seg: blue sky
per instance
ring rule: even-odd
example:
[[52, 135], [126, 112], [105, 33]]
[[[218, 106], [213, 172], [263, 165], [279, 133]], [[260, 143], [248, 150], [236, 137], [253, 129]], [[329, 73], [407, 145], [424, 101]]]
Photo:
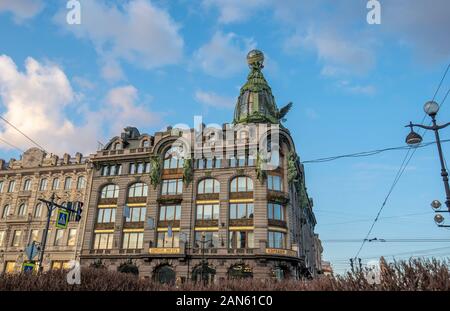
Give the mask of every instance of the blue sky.
[[[420, 122], [423, 116], [422, 105], [432, 97], [450, 59], [449, 18], [450, 3], [445, 0], [434, 0], [432, 6], [426, 1], [383, 1], [381, 25], [368, 25], [366, 21], [366, 1], [292, 1], [256, 0], [151, 1], [143, 0], [125, 1], [81, 0], [81, 25], [68, 25], [65, 21], [66, 1], [2, 0], [0, 4], [0, 113], [51, 152], [58, 153], [82, 151], [85, 155], [97, 149], [97, 141], [105, 143], [128, 125], [135, 125], [143, 132], [151, 133], [170, 124], [193, 124], [193, 115], [202, 115], [206, 123], [231, 122], [235, 100], [248, 72], [245, 56], [252, 47], [262, 50], [266, 57], [264, 72], [280, 107], [291, 101], [295, 104], [285, 125], [292, 131], [301, 160], [305, 160], [394, 146], [402, 146], [408, 131], [403, 126], [410, 121]], [[352, 158], [317, 164], [305, 164], [309, 194], [313, 197], [318, 224], [316, 230], [324, 241], [324, 258], [332, 261], [336, 270], [342, 271], [358, 249], [358, 243], [330, 243], [329, 239], [363, 239], [381, 205], [404, 157], [406, 151], [393, 151], [366, 158]], [[449, 231], [435, 226], [429, 204], [434, 199], [445, 200], [436, 149], [433, 145], [417, 151], [394, 191], [381, 216], [372, 233], [371, 238], [447, 238]], [[417, 254], [449, 255], [450, 243], [367, 243], [360, 255], [364, 260], [382, 255], [402, 257]], [[31, 144], [5, 124], [0, 124], [0, 137], [24, 150]], [[0, 158], [19, 158], [20, 152], [0, 143]], [[441, 122], [449, 120], [450, 103], [445, 103], [438, 117]], [[440, 102], [450, 85], [448, 76], [436, 98]], [[441, 134], [444, 139], [449, 137], [447, 128]], [[444, 154], [448, 156], [448, 146], [444, 144]], [[433, 137], [427, 133], [426, 142]]]

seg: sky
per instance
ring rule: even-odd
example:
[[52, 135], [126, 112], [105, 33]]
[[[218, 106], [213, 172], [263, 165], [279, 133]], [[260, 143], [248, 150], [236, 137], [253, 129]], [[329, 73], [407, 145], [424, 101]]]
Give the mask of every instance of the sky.
[[[201, 115], [206, 124], [232, 122], [235, 102], [248, 73], [245, 54], [256, 47], [265, 53], [265, 74], [279, 107], [292, 101], [294, 105], [284, 125], [290, 129], [301, 161], [402, 145], [409, 130], [403, 127], [411, 121], [419, 123], [424, 116], [422, 105], [432, 98], [450, 59], [449, 17], [450, 2], [446, 0], [411, 0], [381, 1], [381, 24], [367, 24], [367, 1], [233, 0], [117, 0], [81, 0], [81, 25], [69, 25], [66, 20], [66, 0], [0, 0], [0, 114], [49, 151], [57, 154], [81, 152], [85, 155], [95, 152], [99, 143], [106, 143], [126, 126], [137, 126], [141, 132], [152, 133], [169, 125], [186, 124], [192, 127], [195, 115]], [[336, 271], [342, 272], [349, 268], [348, 260], [356, 255], [361, 243], [329, 241], [333, 240], [364, 239], [389, 190], [407, 151], [399, 150], [361, 158], [347, 158], [325, 163], [304, 163], [308, 193], [313, 199], [317, 223], [316, 230], [323, 242], [323, 258], [331, 262]], [[436, 147], [433, 145], [417, 150], [391, 194], [369, 238], [388, 239], [449, 238], [449, 230], [435, 226], [430, 202], [435, 199], [446, 201]], [[363, 263], [383, 255], [389, 260], [419, 255], [440, 257], [450, 255], [450, 242], [393, 243], [369, 242], [360, 252]], [[32, 147], [31, 142], [1, 121], [0, 138], [23, 150]], [[20, 151], [0, 141], [0, 159], [20, 158]], [[440, 123], [449, 122], [450, 103], [446, 102], [437, 116]], [[435, 97], [440, 104], [450, 86], [450, 73]], [[448, 127], [440, 132], [443, 139], [450, 138]], [[443, 144], [444, 154], [448, 157], [449, 144]], [[423, 140], [430, 141], [434, 137], [428, 133]]]

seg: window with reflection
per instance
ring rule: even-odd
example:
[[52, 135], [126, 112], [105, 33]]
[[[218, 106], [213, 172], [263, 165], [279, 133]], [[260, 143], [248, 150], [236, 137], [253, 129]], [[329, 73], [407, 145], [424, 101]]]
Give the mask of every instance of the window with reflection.
[[12, 241], [11, 246], [16, 247], [20, 246], [22, 243], [22, 231], [20, 230], [15, 230], [14, 232]]
[[112, 249], [113, 243], [113, 233], [96, 233], [94, 237], [94, 241], [93, 248], [96, 249], [102, 249], [100, 250], [107, 249]]
[[70, 190], [72, 185], [72, 178], [70, 177], [66, 177], [65, 179], [64, 186], [64, 190]]
[[116, 208], [98, 208], [97, 221], [97, 223], [113, 223], [115, 222], [116, 214]]
[[25, 216], [27, 211], [27, 204], [25, 203], [23, 203], [19, 205], [19, 207], [17, 215], [20, 216]]
[[113, 184], [109, 184], [109, 185], [104, 186], [101, 191], [101, 197], [102, 199], [107, 198], [117, 198], [119, 194], [119, 188], [117, 185]]
[[53, 178], [52, 185], [52, 190], [57, 190], [59, 187], [59, 178], [55, 178], [54, 180]]
[[197, 193], [199, 194], [203, 194], [220, 193], [220, 184], [218, 180], [210, 178], [206, 179], [204, 179], [199, 182], [198, 184], [198, 188]]
[[167, 150], [164, 157], [163, 169], [175, 169], [182, 168], [184, 164], [183, 155], [183, 147], [174, 146]]
[[[216, 231], [196, 231], [195, 234], [195, 244], [194, 244], [196, 248], [203, 248], [201, 247], [208, 248], [217, 248], [219, 245], [219, 233]], [[201, 241], [205, 241], [203, 246], [202, 247], [202, 242]], [[203, 235], [204, 236], [204, 240], [203, 239]]]
[[268, 231], [268, 247], [270, 248], [274, 248], [285, 249], [286, 247], [286, 234], [282, 232], [274, 231]]
[[158, 232], [157, 239], [157, 247], [163, 248], [161, 247], [170, 248], [175, 248], [179, 247], [179, 232], [173, 232], [175, 231], [170, 232], [167, 231], [163, 232]]
[[101, 169], [101, 175], [104, 176], [112, 176], [121, 175], [122, 173], [122, 165], [120, 164], [114, 164], [110, 165], [104, 165]]
[[130, 186], [128, 190], [128, 196], [129, 198], [140, 197], [146, 197], [148, 194], [148, 185], [145, 183], [135, 183]]
[[244, 248], [254, 248], [254, 235], [253, 231], [230, 231], [229, 236], [229, 248], [237, 249]]
[[25, 180], [23, 188], [24, 191], [30, 191], [31, 189], [31, 181], [32, 180], [29, 179]]
[[219, 204], [199, 204], [197, 205], [196, 218], [198, 220], [218, 220], [219, 218]]
[[280, 204], [274, 203], [268, 203], [268, 209], [267, 211], [268, 215], [268, 219], [276, 220], [285, 221], [285, 217], [284, 206]]
[[15, 181], [10, 181], [8, 188], [8, 191], [9, 193], [14, 192], [15, 186]]
[[36, 218], [40, 218], [42, 215], [42, 204], [40, 203], [38, 203], [35, 208], [34, 213], [34, 217]]
[[2, 181], [0, 181], [0, 193], [4, 192], [3, 191], [4, 182]]
[[277, 175], [268, 175], [267, 178], [267, 186], [269, 190], [280, 191], [284, 190], [283, 189], [281, 176]]
[[131, 207], [129, 217], [126, 217], [126, 221], [129, 222], [141, 222], [145, 221], [146, 213], [146, 207]]
[[6, 219], [7, 215], [8, 217], [10, 213], [10, 205], [5, 205], [2, 212], [2, 219]]
[[254, 204], [252, 203], [233, 203], [231, 204], [230, 205], [230, 219], [252, 219], [254, 215]]
[[181, 209], [181, 205], [161, 205], [160, 207], [159, 220], [162, 221], [167, 221], [180, 220]]
[[253, 181], [249, 177], [243, 176], [238, 176], [240, 177], [235, 177], [231, 182], [230, 187], [230, 191], [233, 192], [249, 192], [253, 191]]
[[125, 232], [124, 234], [123, 232], [122, 248], [125, 249], [142, 249], [143, 247], [143, 241], [144, 233], [142, 232]]
[[162, 181], [161, 194], [164, 195], [173, 195], [182, 194], [183, 186], [183, 182], [181, 178], [179, 179], [167, 179]]
[[48, 179], [44, 178], [40, 180], [39, 187], [39, 191], [45, 191], [47, 188], [47, 180]]
[[79, 176], [77, 182], [77, 189], [80, 190], [85, 188], [86, 184], [86, 180], [84, 176]]

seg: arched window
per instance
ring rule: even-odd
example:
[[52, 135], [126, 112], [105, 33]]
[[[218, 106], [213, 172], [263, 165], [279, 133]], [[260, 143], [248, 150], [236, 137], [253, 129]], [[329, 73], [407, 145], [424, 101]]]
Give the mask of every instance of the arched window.
[[10, 193], [14, 191], [15, 189], [15, 181], [13, 180], [11, 181], [10, 182], [8, 188], [8, 193]]
[[183, 148], [178, 146], [173, 146], [165, 153], [164, 160], [164, 164], [163, 168], [166, 169], [173, 169], [182, 168], [184, 163], [183, 154]]
[[57, 190], [59, 187], [59, 180], [60, 179], [57, 178], [53, 179], [52, 186], [52, 190]]
[[77, 182], [77, 189], [80, 190], [85, 188], [86, 184], [86, 180], [84, 176], [79, 176]]
[[135, 183], [129, 187], [128, 193], [128, 197], [130, 198], [135, 197], [146, 197], [148, 193], [148, 185], [144, 183]]
[[209, 179], [204, 179], [199, 182], [198, 187], [197, 193], [200, 194], [220, 193], [220, 183], [216, 179], [208, 178]]
[[119, 193], [119, 188], [117, 185], [113, 184], [109, 184], [109, 185], [104, 186], [101, 191], [101, 198], [117, 198]]
[[36, 218], [40, 218], [42, 214], [42, 204], [40, 203], [38, 203], [35, 208], [34, 213], [34, 217]]
[[47, 180], [48, 179], [44, 178], [40, 180], [39, 189], [39, 191], [45, 191], [47, 187]]
[[66, 177], [65, 179], [64, 186], [64, 190], [70, 190], [71, 188], [72, 182], [72, 178], [70, 177]]
[[30, 191], [31, 189], [31, 181], [32, 180], [29, 179], [25, 180], [23, 188], [24, 191]]
[[23, 204], [20, 204], [18, 211], [18, 215], [21, 216], [25, 216], [27, 211], [27, 207], [26, 203], [21, 203]]
[[238, 176], [240, 177], [235, 177], [231, 182], [230, 188], [230, 192], [249, 192], [253, 191], [253, 180], [248, 177], [242, 176]]
[[116, 142], [115, 144], [114, 142], [113, 149], [116, 150], [120, 150], [121, 148], [121, 143], [120, 142]]
[[2, 181], [0, 181], [0, 193], [3, 192], [3, 188], [4, 182]]
[[5, 219], [10, 213], [10, 205], [5, 205], [3, 209], [2, 215], [2, 219]]

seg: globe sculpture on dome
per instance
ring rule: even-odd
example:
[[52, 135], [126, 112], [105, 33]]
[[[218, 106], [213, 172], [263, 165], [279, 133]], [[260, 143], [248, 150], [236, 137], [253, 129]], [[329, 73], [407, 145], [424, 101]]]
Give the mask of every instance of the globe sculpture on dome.
[[247, 82], [241, 87], [235, 110], [234, 119], [234, 123], [267, 123], [278, 124], [285, 120], [285, 116], [292, 107], [292, 102], [279, 110], [277, 107], [272, 91], [265, 78], [262, 72], [264, 65], [264, 53], [256, 49], [250, 51], [247, 55], [247, 62], [250, 68], [250, 72], [247, 78]]

